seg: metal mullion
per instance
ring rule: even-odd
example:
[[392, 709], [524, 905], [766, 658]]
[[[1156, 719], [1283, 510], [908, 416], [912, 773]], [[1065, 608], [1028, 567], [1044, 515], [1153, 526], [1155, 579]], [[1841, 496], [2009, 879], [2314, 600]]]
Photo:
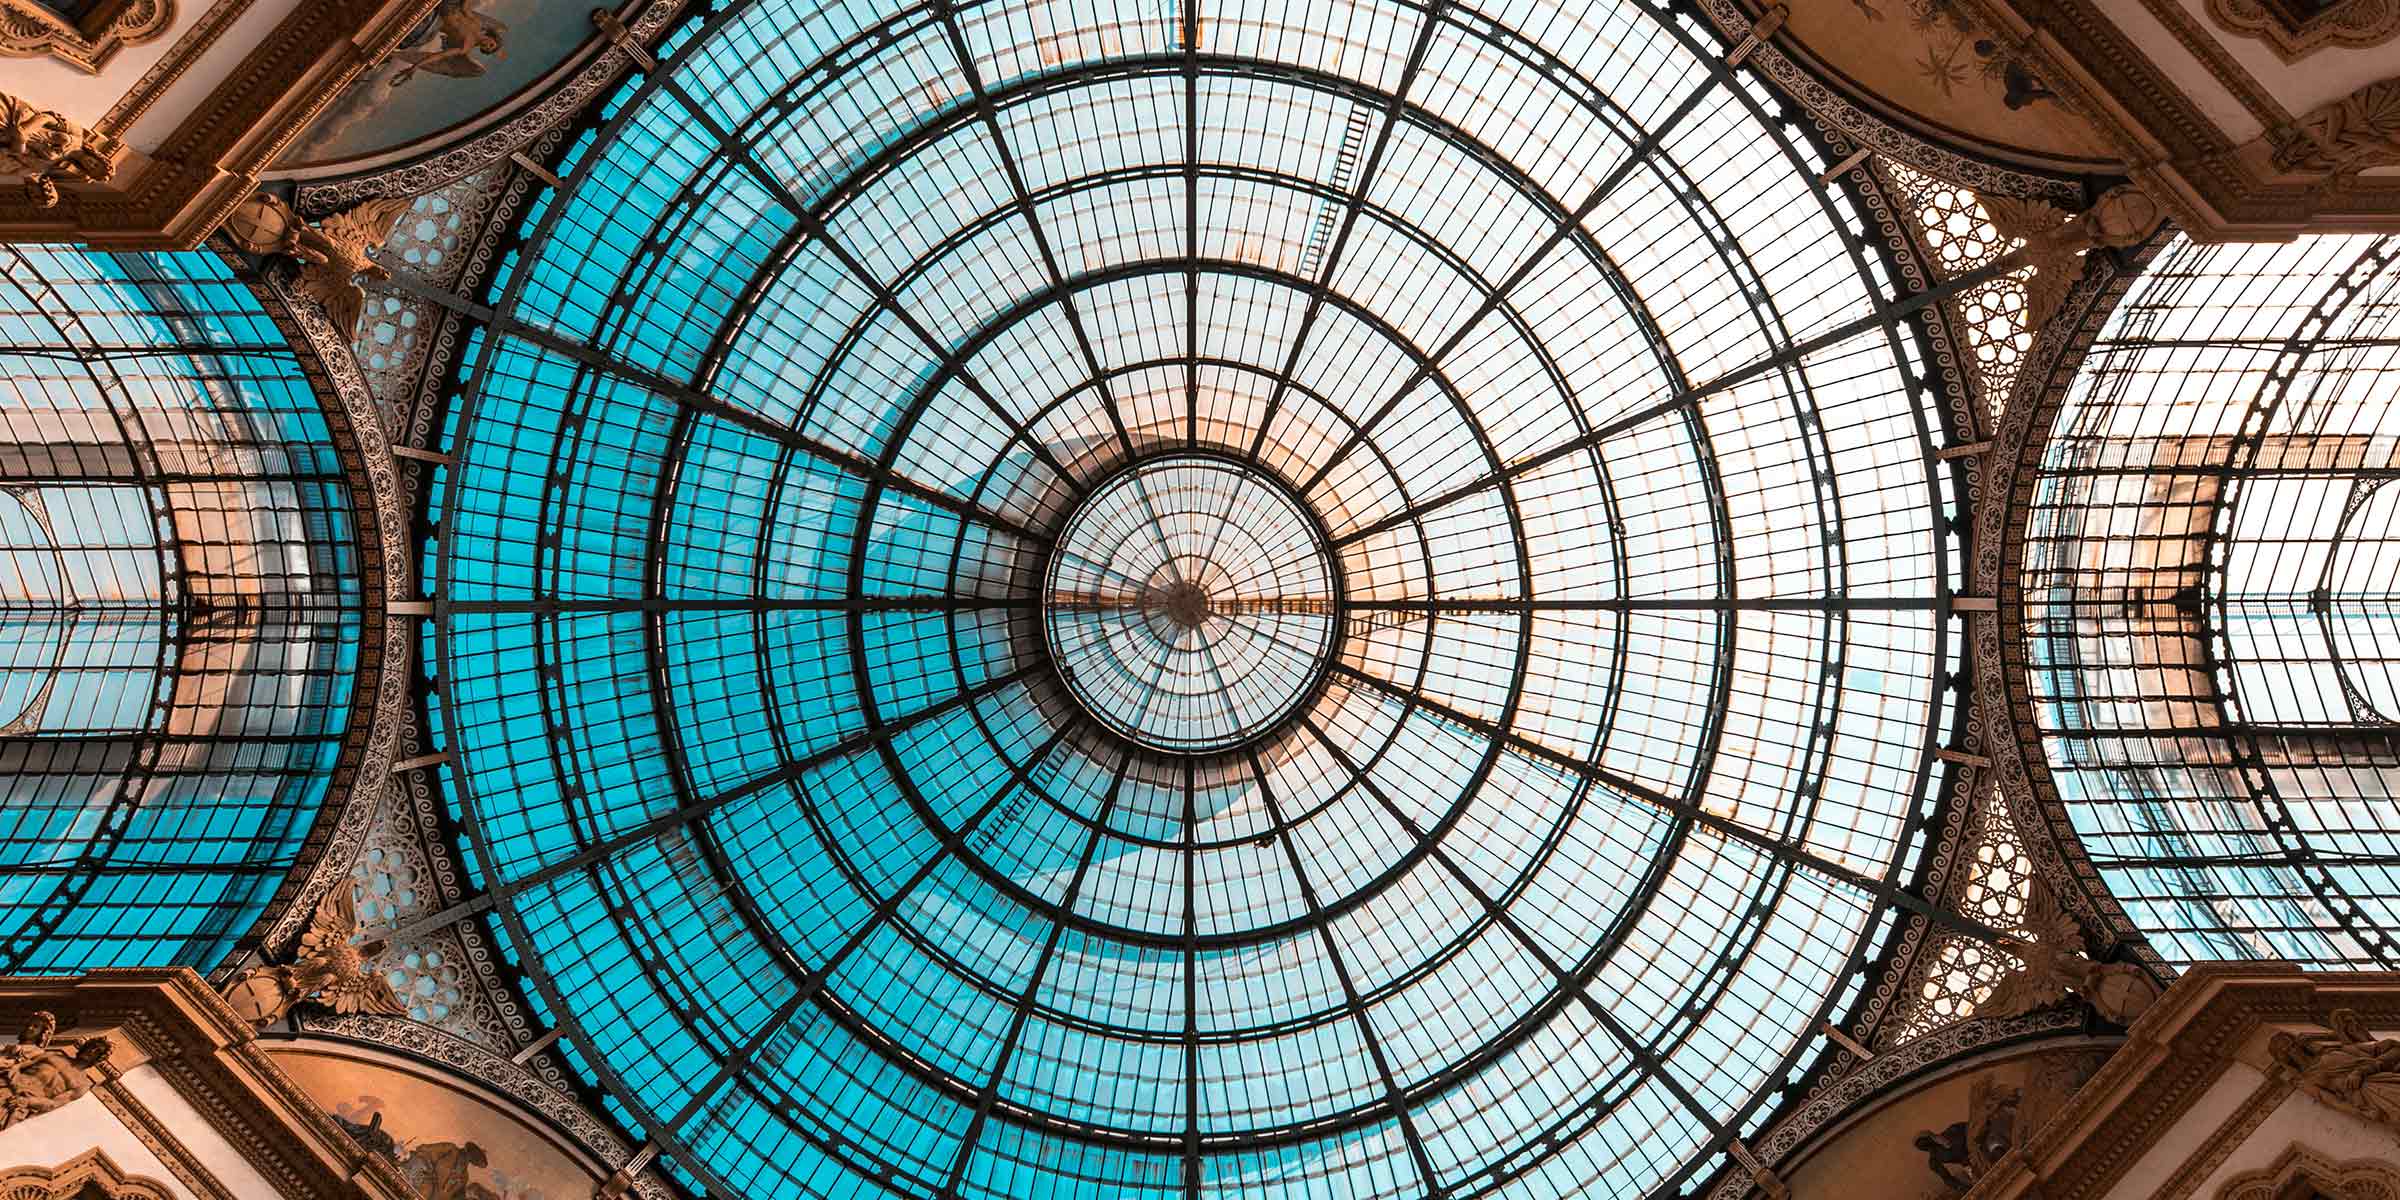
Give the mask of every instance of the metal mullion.
[[949, 612], [1031, 608], [1038, 602], [1022, 597], [985, 598], [968, 596], [926, 595], [922, 596], [854, 596], [832, 599], [757, 596], [725, 599], [674, 599], [662, 597], [584, 600], [551, 598], [448, 601], [449, 610], [456, 613], [599, 614], [607, 613], [740, 612]]
[[1328, 250], [1283, 366], [1277, 374], [1278, 383], [1262, 413], [1247, 456], [1253, 466], [1258, 464], [1288, 381], [1297, 368], [1358, 220], [1366, 206], [1366, 197], [1378, 179], [1383, 160], [1407, 106], [1407, 97], [1446, 15], [1450, 0], [1432, 0], [1423, 11], [1423, 22], [1396, 85], [1388, 98], [1385, 117], [1352, 196], [1348, 199], [1342, 224]]
[[[1035, 1000], [1068, 925], [1055, 919], [1026, 984], [1020, 994], [1008, 1028], [996, 1056], [986, 1089], [962, 1138], [959, 1151], [948, 1180], [938, 1196], [951, 1199], [958, 1196], [980, 1135], [996, 1105], [1000, 1088], [1034, 1006]], [[1103, 831], [1118, 802], [1125, 778], [1121, 769], [1114, 777], [1091, 830], [1076, 870], [1057, 907], [1062, 911], [1072, 911], [1103, 840]]]
[[1447, 721], [1461, 725], [1555, 767], [1602, 784], [1619, 793], [1644, 802], [1734, 840], [1746, 843], [1793, 867], [1806, 868], [1854, 887], [1877, 899], [1928, 917], [1933, 921], [1988, 941], [2011, 935], [1989, 925], [1936, 905], [1889, 881], [1876, 878], [1823, 857], [1803, 847], [1736, 823], [1690, 800], [1678, 799], [1416, 692], [1338, 661], [1330, 669], [1407, 702], [1411, 702]]
[[[1255, 749], [1248, 756], [1264, 804], [1307, 908], [1307, 918], [1321, 941], [1353, 1019], [1359, 1029], [1374, 1066], [1385, 1087], [1387, 1104], [1400, 1128], [1412, 1160], [1420, 1172], [1429, 1200], [1446, 1193], [1411, 1111], [1406, 1094], [1398, 1084], [1381, 1037], [1373, 1024], [1329, 921], [1323, 917], [1317, 893], [1306, 872], [1305, 862]], [[1427, 840], [1420, 831], [1413, 830], [1421, 842]]]
[[1114, 431], [1128, 456], [1137, 453], [1123, 414], [1105, 382], [1107, 375], [1071, 292], [1064, 284], [1065, 277], [1054, 249], [1041, 222], [990, 94], [976, 65], [951, 0], [930, 0], [930, 6], [943, 24], [961, 73], [966, 77], [974, 104], [994, 146], [998, 161], [1053, 287], [1059, 290], [1060, 302], [1071, 330], [1100, 388]]
[[[868, 482], [876, 482], [876, 469], [870, 460], [730, 404], [692, 386], [624, 361], [597, 347], [555, 333], [403, 274], [394, 276], [388, 285], [414, 298], [426, 300], [482, 324], [490, 330], [564, 356], [581, 365], [646, 390], [678, 404], [788, 448], [804, 452]], [[1036, 547], [1047, 547], [1048, 536], [1007, 517], [964, 501], [941, 489], [892, 473], [885, 473], [883, 484], [950, 512], [1007, 533]]]
[[1936, 597], [1859, 597], [1838, 595], [1817, 597], [1600, 598], [1585, 600], [1543, 600], [1528, 598], [1442, 598], [1423, 600], [1354, 600], [1343, 603], [1344, 611], [1393, 611], [1417, 614], [1473, 613], [1512, 614], [1536, 612], [1787, 612], [1842, 613], [1861, 611], [1930, 611], [1943, 609], [1944, 601]]
[[[936, 849], [889, 895], [880, 899], [866, 921], [862, 921], [820, 966], [805, 969], [792, 994], [744, 1042], [738, 1051], [720, 1058], [716, 1072], [705, 1085], [695, 1088], [687, 1102], [665, 1125], [678, 1130], [696, 1114], [714, 1090], [750, 1065], [750, 1061], [779, 1027], [804, 1005], [821, 995], [846, 958], [896, 914], [902, 902], [962, 846], [968, 833], [1018, 789], [1029, 786], [1023, 766], [1012, 766], [1011, 777], [997, 788], [966, 822], [943, 835]], [[1036, 763], [1049, 754], [1065, 736], [1062, 728], [1027, 760]]]
[[[1548, 253], [1579, 232], [1581, 222], [1655, 152], [1697, 104], [1718, 86], [1713, 78], [1686, 95], [1655, 130], [1645, 130], [1643, 138], [1610, 173], [1594, 186], [1589, 196], [1557, 222], [1549, 235], [1514, 269], [1500, 281], [1444, 342], [1424, 359], [1425, 364], [1437, 364], [1457, 349], [1487, 316], [1506, 302], [1505, 298], [1538, 268]], [[1420, 366], [1412, 372], [1360, 426], [1359, 431], [1335, 449], [1302, 491], [1306, 491], [1350, 454], [1429, 373], [1429, 366]]]
[[[1665, 1062], [1590, 994], [1590, 982], [1567, 969], [1444, 850], [1435, 844], [1428, 855], [1480, 904], [1488, 918], [1518, 941], [1586, 1011], [1612, 1035], [1647, 1075], [1659, 1082], [1716, 1136], [1722, 1137], [1725, 1127], [1665, 1068]], [[1427, 835], [1366, 773], [1356, 770], [1347, 753], [1311, 723], [1311, 731], [1351, 769], [1358, 782], [1401, 827], [1422, 840]]]
[[[693, 118], [709, 129], [723, 153], [769, 189], [793, 215], [796, 225], [826, 250], [851, 277], [933, 354], [943, 354], [944, 342], [899, 300], [890, 287], [874, 275], [832, 232], [819, 212], [800, 198], [775, 172], [757, 158], [748, 143], [737, 138], [673, 78], [664, 78], [659, 82]], [[982, 401], [993, 414], [1010, 427], [1021, 427], [997, 398], [961, 364], [952, 374]], [[1028, 437], [1026, 443], [1031, 451], [1064, 480], [1074, 478], [1044, 444]]]
[[1197, 859], [1196, 809], [1194, 768], [1188, 761], [1184, 766], [1184, 797], [1181, 848], [1184, 905], [1181, 917], [1183, 972], [1183, 1019], [1181, 1033], [1184, 1073], [1183, 1190], [1187, 1200], [1200, 1200], [1202, 1180], [1199, 1117], [1200, 1094], [1199, 1075], [1200, 1051], [1197, 974], [1198, 928], [1196, 875]]
[[989, 680], [875, 728], [862, 730], [758, 778], [667, 812], [586, 847], [575, 854], [488, 889], [443, 910], [400, 927], [392, 935], [396, 941], [446, 927], [575, 870], [592, 867], [624, 849], [649, 840], [776, 785], [797, 780], [816, 767], [883, 742], [914, 727], [979, 700], [1036, 673], [1041, 668], [1029, 665]]

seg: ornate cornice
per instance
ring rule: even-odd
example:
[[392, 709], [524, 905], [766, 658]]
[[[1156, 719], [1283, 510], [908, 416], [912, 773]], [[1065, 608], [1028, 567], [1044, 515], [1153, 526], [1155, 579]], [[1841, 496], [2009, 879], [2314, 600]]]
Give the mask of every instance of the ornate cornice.
[[283, 1196], [362, 1196], [372, 1200], [399, 1200], [412, 1194], [394, 1168], [358, 1145], [264, 1053], [252, 1031], [200, 977], [184, 968], [99, 969], [80, 977], [0, 976], [0, 1026], [22, 1021], [36, 1010], [55, 1011], [68, 1029], [108, 1032], [121, 1050], [131, 1049], [126, 1070], [148, 1067]]
[[[392, 49], [440, 0], [315, 0], [298, 6], [253, 46], [180, 123], [106, 186], [79, 186], [65, 192], [62, 202], [45, 207], [28, 198], [0, 198], [0, 240], [78, 240], [102, 249], [186, 249], [194, 247], [253, 189], [260, 173], [341, 90]], [[145, 78], [128, 101], [150, 90], [154, 99], [131, 104], [131, 113], [148, 108], [216, 38], [188, 36], [176, 45], [173, 61]], [[102, 122], [103, 132], [121, 133], [132, 118], [124, 102]]]
[[97, 1147], [51, 1167], [21, 1166], [0, 1170], [0, 1200], [89, 1200], [96, 1195], [101, 1200], [169, 1200], [173, 1194], [164, 1184], [126, 1172]]
[[173, 0], [104, 0], [78, 21], [70, 22], [37, 0], [0, 0], [0, 57], [52, 57], [84, 72], [96, 74], [122, 48], [159, 37], [173, 20], [177, 8]]
[[[2336, 1011], [2350, 1009], [2377, 1028], [2400, 1027], [2400, 971], [2310, 975], [2287, 963], [2195, 965], [2128, 1031], [2127, 1042], [2048, 1124], [2024, 1141], [1969, 1193], [1973, 1200], [2096, 1200], [2111, 1193], [2163, 1136], [2190, 1115], [2247, 1046], [2269, 1028], [2318, 1028], [2337, 1023]], [[2271, 1077], [2213, 1128], [2229, 1133], [2270, 1112], [2290, 1086]]]
[[2223, 30], [2263, 40], [2283, 62], [2291, 62], [2328, 47], [2370, 48], [2400, 37], [2400, 4], [2392, 0], [2346, 0], [2311, 18], [2294, 21], [2278, 5], [2262, 0], [2208, 0], [2209, 15]]

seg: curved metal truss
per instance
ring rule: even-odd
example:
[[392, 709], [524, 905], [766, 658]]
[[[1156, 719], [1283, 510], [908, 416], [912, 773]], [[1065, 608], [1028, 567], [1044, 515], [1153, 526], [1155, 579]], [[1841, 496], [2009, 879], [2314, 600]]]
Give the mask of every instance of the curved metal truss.
[[[1675, 1191], [1760, 1118], [1886, 953], [1908, 889], [1957, 713], [1958, 472], [1910, 316], [1992, 273], [1899, 297], [1828, 162], [1678, 17], [1640, 4], [1493, 9], [1334, 0], [1288, 11], [1005, 3], [879, 8], [755, 0], [684, 29], [558, 168], [574, 182], [539, 205], [465, 368], [435, 517], [432, 717], [454, 759], [447, 782], [494, 920], [573, 1053], [689, 1184], [725, 1195], [1639, 1194]], [[1135, 465], [1194, 458], [1279, 482], [1324, 558], [1330, 653], [1290, 711], [1211, 739], [1105, 722], [1062, 681], [1047, 586], [1072, 517]], [[1131, 609], [1199, 623], [1218, 611], [1170, 573]], [[1202, 507], [1151, 529], [1224, 533]]]
[[0, 770], [8, 796], [0, 826], [0, 971], [71, 971], [126, 965], [216, 966], [265, 912], [303, 850], [343, 762], [365, 621], [349, 482], [307, 375], [255, 294], [212, 254], [105, 255], [60, 248], [1, 248], [0, 417]]
[[2149, 948], [2170, 965], [2225, 958], [2273, 958], [2357, 969], [2400, 966], [2400, 821], [2388, 811], [2400, 770], [2400, 623], [2392, 580], [2400, 577], [2400, 539], [2392, 532], [2400, 427], [2388, 394], [2400, 343], [2392, 324], [2400, 278], [2390, 240], [2319, 236], [2280, 246], [2169, 245], [2111, 315], [2060, 409], [2036, 476], [2023, 561], [2027, 685], [2050, 776], [2083, 851]]

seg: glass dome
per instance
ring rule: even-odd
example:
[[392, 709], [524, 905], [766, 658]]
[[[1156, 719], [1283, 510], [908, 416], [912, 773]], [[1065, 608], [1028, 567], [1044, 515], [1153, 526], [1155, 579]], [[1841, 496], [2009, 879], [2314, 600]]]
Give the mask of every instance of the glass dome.
[[684, 28], [559, 165], [569, 185], [539, 202], [462, 377], [427, 567], [438, 610], [427, 640], [453, 810], [500, 932], [576, 1063], [693, 1187], [718, 1196], [1617, 1196], [1675, 1192], [1715, 1166], [1855, 1013], [1896, 931], [1958, 714], [1958, 475], [1926, 348], [1864, 218], [1795, 123], [1686, 19], [1639, 3], [964, 4], [917, 7], [755, 0]]

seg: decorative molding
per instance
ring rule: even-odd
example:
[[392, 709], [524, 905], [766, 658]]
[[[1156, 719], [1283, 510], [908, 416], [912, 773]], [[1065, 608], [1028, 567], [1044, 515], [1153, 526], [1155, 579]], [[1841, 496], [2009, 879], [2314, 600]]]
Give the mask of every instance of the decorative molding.
[[141, 1176], [128, 1174], [97, 1147], [53, 1167], [27, 1166], [0, 1169], [0, 1200], [96, 1200], [126, 1200], [171, 1200], [172, 1194], [166, 1185]]
[[147, 1148], [152, 1151], [184, 1187], [202, 1200], [241, 1200], [222, 1185], [201, 1162], [198, 1156], [146, 1105], [115, 1080], [98, 1087], [95, 1094], [105, 1108]]
[[[2150, 1200], [2187, 1200], [2249, 1137], [2291, 1095], [2293, 1088], [2287, 1082], [2269, 1079], [2249, 1096], [2211, 1132], [2201, 1152], [2187, 1159], [2152, 1196]], [[2283, 1200], [2279, 1193], [2269, 1200]]]
[[[32, 196], [13, 201], [0, 197], [0, 236], [38, 240], [77, 240], [102, 249], [187, 249], [197, 246], [253, 188], [258, 176], [337, 93], [392, 49], [440, 0], [313, 0], [297, 6], [254, 44], [140, 162], [109, 187], [78, 190], [66, 203], [45, 208]], [[120, 136], [131, 119], [176, 83], [214, 36], [181, 38], [165, 63], [144, 78], [97, 128]]]
[[2400, 1169], [2388, 1160], [2359, 1159], [2337, 1162], [2295, 1142], [2268, 1168], [2235, 1176], [2217, 1193], [2216, 1200], [2285, 1200], [2308, 1189], [2331, 1200], [2400, 1200]]
[[70, 22], [38, 0], [0, 0], [0, 57], [52, 57], [86, 73], [96, 74], [123, 46], [139, 44], [159, 37], [173, 20], [176, 10], [174, 0], [103, 0], [77, 22]]
[[[198, 975], [184, 968], [96, 969], [80, 977], [0, 976], [0, 1023], [27, 1018], [36, 1009], [59, 1012], [68, 1028], [108, 1031], [118, 1050], [153, 1072], [282, 1196], [361, 1196], [369, 1200], [400, 1200], [411, 1192], [393, 1168], [358, 1145], [266, 1055], [251, 1029]], [[114, 1084], [102, 1089], [103, 1101], [138, 1134], [142, 1118], [130, 1095]]]
[[2400, 37], [2400, 3], [2393, 0], [2347, 0], [2316, 16], [2295, 20], [2274, 0], [2208, 0], [2208, 14], [2223, 30], [2265, 41], [2281, 60], [2290, 63], [2327, 47], [2370, 48]]
[[[2080, 203], [2080, 186], [2072, 180], [2012, 168], [1962, 154], [1903, 129], [1871, 113], [1791, 59], [1781, 48], [1771, 43], [1756, 48], [1745, 64], [1847, 141], [1899, 161], [1918, 170], [1985, 193], [2050, 198], [2063, 203]], [[1734, 0], [1700, 0], [1699, 9], [1727, 43], [1734, 43], [1747, 34], [1756, 19]]]
[[[1812, 1092], [1804, 1104], [1772, 1125], [1749, 1145], [1756, 1158], [1773, 1170], [1793, 1161], [1801, 1147], [1859, 1115], [1902, 1082], [1970, 1054], [2007, 1043], [2075, 1033], [2082, 1029], [2081, 1015], [2061, 1010], [2047, 1010], [2005, 1020], [1972, 1019], [1956, 1022], [1882, 1053]], [[1726, 1171], [1709, 1194], [1709, 1200], [1742, 1200], [1753, 1185], [1746, 1171]]]
[[2344, 175], [2376, 167], [2400, 164], [2400, 79], [2389, 79], [2362, 86], [2349, 94], [2309, 111], [2283, 130], [2270, 129], [2265, 139], [2274, 146], [2269, 160], [2279, 170], [2303, 174]]

